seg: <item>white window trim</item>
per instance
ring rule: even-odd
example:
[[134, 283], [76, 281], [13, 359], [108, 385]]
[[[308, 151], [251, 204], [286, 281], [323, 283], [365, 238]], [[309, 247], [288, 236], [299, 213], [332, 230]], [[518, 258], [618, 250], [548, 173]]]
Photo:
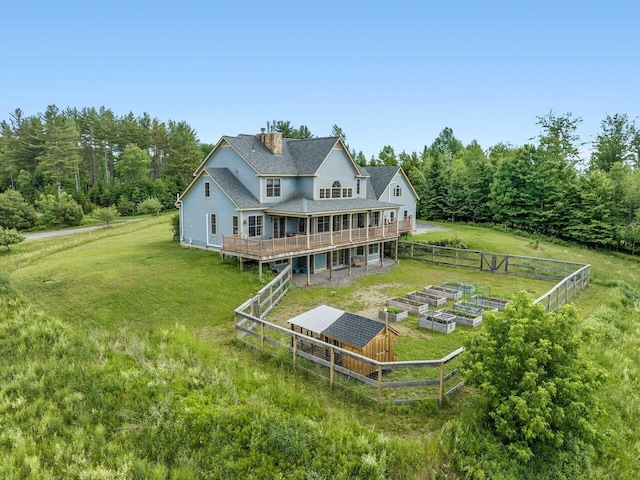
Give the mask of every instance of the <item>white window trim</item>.
[[[269, 177], [265, 179], [265, 197], [268, 198], [281, 198], [282, 196], [282, 179], [278, 177]], [[276, 180], [278, 183], [278, 187], [279, 195], [269, 195], [269, 181], [275, 182]], [[275, 188], [275, 185], [272, 184], [272, 188], [271, 186], [272, 192]]]

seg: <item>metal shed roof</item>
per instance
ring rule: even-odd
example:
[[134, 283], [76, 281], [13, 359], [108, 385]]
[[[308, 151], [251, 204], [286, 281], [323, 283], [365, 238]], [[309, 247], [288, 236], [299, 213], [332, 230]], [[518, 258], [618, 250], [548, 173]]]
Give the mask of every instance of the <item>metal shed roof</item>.
[[287, 321], [291, 324], [310, 331], [317, 334], [321, 334], [326, 329], [341, 316], [346, 312], [326, 305], [321, 305], [313, 309], [303, 313]]

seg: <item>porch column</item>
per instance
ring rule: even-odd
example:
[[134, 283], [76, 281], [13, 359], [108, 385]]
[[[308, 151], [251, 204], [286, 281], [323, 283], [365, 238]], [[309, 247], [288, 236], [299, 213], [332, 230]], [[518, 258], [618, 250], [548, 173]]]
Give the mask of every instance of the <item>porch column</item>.
[[348, 224], [349, 230], [349, 242], [352, 242], [352, 238], [353, 222], [353, 214], [349, 214], [349, 226]]
[[334, 215], [331, 215], [330, 218], [330, 244], [332, 245], [334, 244], [333, 235], [333, 227]]
[[332, 262], [333, 252], [329, 252], [328, 254], [329, 260], [329, 279], [332, 280]]
[[306, 222], [306, 241], [307, 249], [311, 248], [310, 247], [310, 236], [311, 232], [310, 227], [311, 221], [311, 217], [307, 217]]
[[366, 239], [370, 238], [369, 237], [369, 233], [370, 217], [370, 211], [367, 211], [366, 218], [366, 224], [365, 222], [366, 230]]

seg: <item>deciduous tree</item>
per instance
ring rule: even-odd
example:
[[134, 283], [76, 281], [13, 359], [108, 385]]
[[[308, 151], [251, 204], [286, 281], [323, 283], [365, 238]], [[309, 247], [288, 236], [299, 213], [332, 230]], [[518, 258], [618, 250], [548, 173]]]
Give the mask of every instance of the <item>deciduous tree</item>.
[[538, 454], [567, 460], [566, 454], [581, 445], [590, 445], [597, 437], [594, 421], [600, 410], [593, 394], [602, 380], [599, 371], [583, 358], [580, 351], [582, 343], [578, 330], [578, 316], [575, 307], [565, 306], [555, 313], [547, 313], [540, 304], [534, 305], [529, 294], [521, 293], [501, 312], [489, 312], [484, 316], [485, 331], [475, 336], [467, 343], [463, 371], [465, 382], [477, 388], [487, 399], [486, 417], [493, 431], [509, 445], [509, 450], [519, 459], [526, 462]]

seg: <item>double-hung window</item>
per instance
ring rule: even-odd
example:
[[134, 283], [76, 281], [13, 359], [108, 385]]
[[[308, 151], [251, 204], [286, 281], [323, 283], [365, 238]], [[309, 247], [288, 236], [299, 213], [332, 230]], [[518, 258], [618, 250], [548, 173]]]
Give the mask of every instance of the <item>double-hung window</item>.
[[257, 237], [263, 235], [263, 215], [249, 215], [248, 218], [248, 233], [249, 237]]
[[276, 198], [281, 196], [281, 179], [277, 178], [266, 178], [266, 198]]
[[205, 198], [209, 198], [210, 196], [210, 182], [205, 182], [204, 185], [204, 196]]
[[210, 216], [210, 234], [214, 236], [218, 235], [217, 234], [217, 217], [216, 213], [211, 213]]

